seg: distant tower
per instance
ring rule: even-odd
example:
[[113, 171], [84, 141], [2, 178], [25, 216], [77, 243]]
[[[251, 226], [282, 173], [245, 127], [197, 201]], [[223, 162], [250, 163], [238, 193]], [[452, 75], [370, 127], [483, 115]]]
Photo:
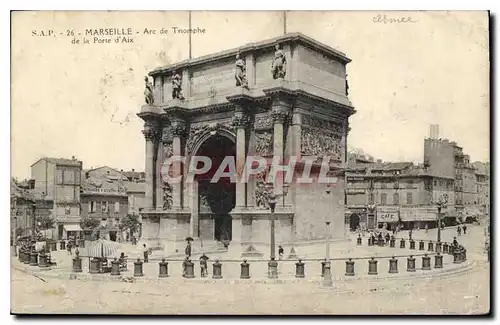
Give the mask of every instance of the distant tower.
[[439, 137], [439, 125], [437, 124], [432, 124], [430, 125], [429, 134], [429, 138], [432, 139], [438, 139]]

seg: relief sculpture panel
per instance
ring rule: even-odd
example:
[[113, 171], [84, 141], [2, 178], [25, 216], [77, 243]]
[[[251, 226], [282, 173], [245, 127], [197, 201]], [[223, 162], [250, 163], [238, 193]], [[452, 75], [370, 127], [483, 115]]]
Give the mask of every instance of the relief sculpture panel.
[[301, 154], [305, 156], [329, 156], [334, 159], [341, 160], [342, 146], [341, 140], [341, 136], [335, 134], [331, 134], [320, 132], [316, 130], [303, 128], [301, 136]]
[[273, 134], [270, 132], [256, 132], [255, 135], [255, 145], [254, 147], [255, 151], [255, 155], [258, 156], [265, 157], [272, 156], [273, 152]]

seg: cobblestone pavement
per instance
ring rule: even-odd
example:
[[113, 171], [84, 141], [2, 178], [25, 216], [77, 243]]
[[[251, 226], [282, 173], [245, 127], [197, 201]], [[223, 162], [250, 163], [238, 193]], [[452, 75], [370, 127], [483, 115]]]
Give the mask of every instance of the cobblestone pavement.
[[[415, 314], [481, 314], [489, 311], [489, 266], [481, 249], [482, 237], [479, 227], [459, 239], [468, 248], [468, 259], [476, 259], [474, 268], [439, 277], [433, 276], [397, 279], [342, 281], [336, 282], [333, 288], [325, 288], [316, 283], [303, 282], [296, 284], [289, 282], [285, 284], [246, 283], [235, 284], [226, 281], [202, 283], [198, 282], [186, 283], [182, 285], [175, 281], [166, 281], [160, 284], [144, 283], [67, 281], [59, 279], [45, 279], [46, 282], [16, 269], [12, 270], [12, 311], [16, 313], [114, 313], [137, 314], [247, 314]], [[449, 230], [445, 236], [453, 235]]]

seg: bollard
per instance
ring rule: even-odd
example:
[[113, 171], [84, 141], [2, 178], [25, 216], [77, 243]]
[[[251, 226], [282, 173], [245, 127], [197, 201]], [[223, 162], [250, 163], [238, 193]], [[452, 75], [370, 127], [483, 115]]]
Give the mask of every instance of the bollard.
[[389, 260], [389, 273], [398, 273], [398, 261], [393, 255], [392, 259]]
[[435, 256], [435, 266], [433, 267], [438, 268], [443, 268], [443, 256], [438, 253]]
[[100, 272], [99, 263], [100, 263], [100, 259], [96, 257], [94, 257], [90, 262], [90, 266], [89, 273], [94, 274], [96, 274]]
[[433, 244], [433, 242], [431, 241], [429, 241], [428, 246], [428, 251], [434, 251]]
[[79, 253], [76, 253], [74, 258], [73, 259], [72, 271], [76, 273], [78, 273], [82, 272], [82, 261], [80, 257], [79, 258]]
[[38, 253], [34, 250], [30, 253], [30, 257], [29, 266], [38, 266]]
[[410, 247], [409, 248], [413, 250], [414, 248], [415, 250], [415, 242], [412, 238], [412, 240], [410, 240]]
[[60, 250], [65, 250], [65, 245], [66, 247], [65, 243], [64, 239], [63, 241], [62, 239], [60, 242]]
[[296, 264], [295, 262], [296, 268], [296, 272], [295, 277], [298, 278], [304, 278], [305, 276], [305, 264], [300, 258], [299, 260]]
[[395, 248], [395, 239], [393, 236], [390, 240], [390, 246], [391, 248]]
[[168, 277], [168, 262], [166, 262], [165, 257], [164, 259], [163, 257], [161, 262], [159, 262], [159, 277]]
[[437, 243], [436, 241], [435, 250], [437, 253], [441, 253], [442, 251], [442, 243], [438, 241]]
[[459, 251], [458, 247], [453, 250], [453, 263], [455, 264], [459, 264], [460, 262], [461, 264]]
[[326, 263], [326, 258], [325, 260], [321, 262], [321, 277], [324, 277], [325, 271], [325, 266], [327, 262]]
[[368, 261], [369, 265], [368, 275], [376, 275], [378, 274], [377, 269], [377, 261], [373, 259], [375, 258], [373, 257]]
[[239, 265], [241, 266], [240, 279], [250, 279], [250, 274], [249, 269], [250, 265], [251, 264], [247, 263], [247, 260], [245, 260]]
[[402, 238], [400, 242], [400, 248], [404, 249], [405, 247], [405, 240]]
[[361, 234], [358, 234], [357, 241], [357, 245], [362, 245], [362, 241]]
[[41, 268], [45, 268], [49, 267], [47, 258], [47, 254], [43, 251], [39, 254], [39, 267]]
[[272, 279], [274, 279], [278, 278], [278, 264], [274, 257], [272, 257], [270, 261], [268, 263], [268, 277]]
[[212, 278], [215, 279], [222, 279], [222, 264], [218, 261], [220, 260], [216, 259], [214, 264], [213, 265], [213, 274]]
[[424, 246], [425, 245], [424, 241], [421, 240], [419, 243], [419, 250], [424, 250], [425, 249]]
[[407, 258], [407, 272], [415, 272], [415, 259], [411, 254], [410, 257]]
[[115, 276], [119, 276], [120, 274], [120, 261], [116, 258], [115, 257], [113, 261], [111, 261], [111, 270], [110, 275]]
[[143, 262], [142, 262], [139, 257], [134, 263], [134, 276], [138, 277], [143, 276]]
[[19, 249], [18, 258], [21, 263], [24, 263], [25, 257], [25, 252], [23, 247], [22, 247]]
[[194, 263], [190, 260], [186, 260], [188, 261], [184, 261], [185, 272], [183, 276], [186, 278], [193, 278], [195, 277], [194, 272]]
[[355, 263], [350, 257], [348, 261], [346, 261], [346, 271], [345, 276], [353, 276], [355, 275], [354, 270], [354, 263]]
[[422, 270], [430, 270], [431, 268], [430, 262], [430, 258], [426, 253], [422, 258]]

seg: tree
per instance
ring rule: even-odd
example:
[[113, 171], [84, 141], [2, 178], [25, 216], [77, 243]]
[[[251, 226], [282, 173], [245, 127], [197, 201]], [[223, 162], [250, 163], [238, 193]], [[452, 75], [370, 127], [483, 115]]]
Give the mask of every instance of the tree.
[[37, 225], [40, 230], [44, 230], [51, 229], [55, 227], [55, 223], [54, 219], [49, 216], [43, 216], [39, 218], [38, 217]]
[[139, 220], [139, 216], [135, 214], [127, 214], [127, 216], [126, 216], [120, 220], [119, 229], [123, 231], [124, 230], [129, 232], [131, 238], [135, 232], [139, 230], [140, 223]]
[[93, 230], [99, 227], [100, 226], [100, 222], [98, 219], [90, 218], [86, 218], [88, 219], [83, 219], [81, 222], [81, 228], [85, 230]]

